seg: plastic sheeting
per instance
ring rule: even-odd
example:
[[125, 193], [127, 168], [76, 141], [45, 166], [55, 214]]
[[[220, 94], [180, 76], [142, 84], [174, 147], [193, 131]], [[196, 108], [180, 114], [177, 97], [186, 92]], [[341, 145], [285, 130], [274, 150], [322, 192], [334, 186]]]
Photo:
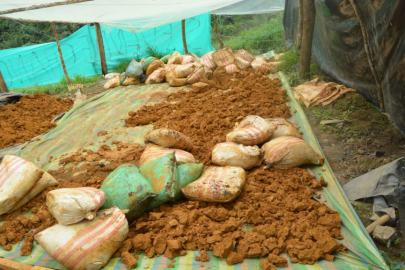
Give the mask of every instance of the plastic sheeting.
[[239, 15], [258, 14], [262, 14], [280, 11], [284, 10], [285, 0], [245, 0], [232, 5], [212, 11], [212, 14], [221, 15]]
[[[56, 42], [3, 50], [0, 51], [0, 69], [9, 88], [23, 87], [37, 84], [41, 85], [55, 83], [61, 80], [64, 76], [56, 44]], [[108, 69], [112, 72], [112, 67], [123, 59], [128, 59], [128, 65], [132, 57], [142, 58], [148, 56], [146, 52], [148, 45], [153, 47], [162, 52], [172, 53], [176, 51], [184, 54], [182, 39], [181, 21], [169, 24], [139, 33], [132, 33], [117, 29], [106, 31], [102, 26], [102, 32]], [[70, 36], [60, 41], [63, 55], [68, 73], [71, 78], [76, 74], [91, 76], [102, 73], [94, 26], [86, 25]], [[186, 20], [186, 32], [187, 44], [189, 52], [201, 55], [213, 50], [210, 33], [210, 14], [203, 14]]]
[[[350, 1], [340, 0], [315, 0], [316, 16], [312, 52], [316, 61], [321, 69], [339, 82], [349, 87], [356, 89], [375, 105], [379, 106], [376, 80], [371, 71], [364, 47], [363, 36], [359, 22]], [[405, 26], [403, 17], [405, 13], [405, 1], [397, 0], [384, 0], [378, 1], [354, 0], [367, 34], [367, 43], [370, 49], [371, 60], [376, 69], [377, 77], [381, 84], [386, 110], [400, 130], [405, 134]], [[295, 39], [298, 14], [298, 0], [286, 0], [286, 4], [284, 16], [284, 22], [287, 43], [292, 43]]]
[[[152, 129], [152, 125], [130, 128], [124, 127], [124, 119], [128, 111], [136, 111], [143, 105], [151, 105], [160, 101], [151, 98], [161, 91], [187, 90], [187, 88], [172, 88], [165, 83], [156, 85], [142, 85], [116, 88], [101, 95], [87, 100], [72, 109], [58, 122], [58, 126], [47, 133], [40, 136], [21, 149], [15, 148], [13, 153], [10, 149], [0, 151], [0, 157], [6, 153], [20, 156], [47, 170], [56, 170], [60, 168], [59, 159], [62, 155], [84, 149], [95, 151], [103, 144], [111, 145], [114, 140], [123, 141], [130, 143], [143, 143], [145, 134]], [[323, 166], [311, 166], [306, 168], [318, 178], [322, 176], [329, 185], [322, 190], [322, 202], [340, 213], [342, 221], [342, 228], [343, 244], [349, 249], [348, 253], [336, 253], [334, 262], [322, 260], [314, 265], [293, 264], [289, 260], [289, 269], [388, 269], [381, 255], [375, 246], [348, 200], [326, 160]], [[289, 103], [293, 117], [289, 120], [296, 124], [304, 134], [304, 138], [317, 152], [323, 153], [302, 108], [294, 96], [293, 92], [283, 74], [279, 72], [279, 76], [290, 99]], [[8, 252], [0, 249], [0, 256], [29, 264], [38, 265], [60, 269], [66, 269], [54, 260], [39, 246], [34, 244], [33, 254], [26, 256], [20, 256], [21, 242]], [[228, 266], [225, 261], [215, 257], [209, 252], [211, 259], [205, 263], [205, 269], [231, 269], [237, 270], [259, 269], [260, 258], [246, 258], [243, 263], [232, 266]], [[141, 255], [138, 258], [138, 269], [150, 268], [148, 269], [164, 269], [172, 261], [162, 256], [151, 258]], [[199, 269], [199, 262], [194, 260], [199, 251], [188, 251], [187, 255], [176, 258], [175, 268], [184, 270]], [[118, 259], [114, 257], [104, 269], [127, 269]], [[96, 135], [102, 130], [108, 131], [109, 140], [104, 141], [104, 137]]]

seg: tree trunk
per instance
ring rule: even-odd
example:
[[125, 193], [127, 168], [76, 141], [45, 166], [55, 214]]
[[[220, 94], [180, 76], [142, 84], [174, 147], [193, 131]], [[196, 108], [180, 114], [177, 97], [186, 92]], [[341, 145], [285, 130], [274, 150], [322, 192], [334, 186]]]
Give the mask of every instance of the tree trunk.
[[221, 50], [224, 46], [224, 45], [220, 36], [218, 28], [217, 19], [216, 15], [214, 13], [213, 17], [214, 15], [214, 24], [217, 38], [220, 44], [220, 45]]
[[52, 22], [52, 26], [54, 35], [56, 40], [58, 50], [61, 62], [63, 69], [68, 85], [71, 85], [71, 82], [68, 74], [66, 68], [62, 53], [58, 37], [55, 24], [56, 23]]
[[297, 50], [300, 50], [302, 41], [303, 22], [303, 8], [302, 1], [304, 0], [298, 0], [298, 17], [297, 34], [296, 39], [295, 46]]
[[182, 20], [182, 31], [183, 45], [185, 53], [186, 54], [188, 54], [187, 42], [186, 41], [185, 24], [185, 20]]
[[4, 93], [9, 92], [6, 84], [2, 74], [0, 70], [0, 93]]
[[303, 0], [303, 24], [301, 52], [300, 61], [300, 77], [306, 79], [310, 79], [310, 71], [311, 53], [313, 36], [315, 19], [315, 11], [314, 0]]
[[106, 60], [104, 47], [102, 35], [99, 23], [95, 23], [95, 27], [96, 31], [97, 41], [100, 57], [101, 66], [102, 70], [102, 74], [105, 75], [108, 73]]

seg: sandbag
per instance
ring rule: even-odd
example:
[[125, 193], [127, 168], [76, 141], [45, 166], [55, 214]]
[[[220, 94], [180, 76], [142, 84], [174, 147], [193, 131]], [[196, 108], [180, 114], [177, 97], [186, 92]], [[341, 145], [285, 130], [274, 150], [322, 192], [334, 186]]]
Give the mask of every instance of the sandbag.
[[121, 85], [120, 76], [115, 76], [115, 77], [111, 79], [104, 84], [104, 89], [110, 89]]
[[154, 84], [163, 82], [165, 79], [165, 69], [162, 67], [156, 70], [151, 74], [150, 74], [145, 82], [145, 84]]
[[176, 78], [185, 78], [195, 70], [196, 66], [194, 63], [188, 63], [190, 64], [178, 65], [175, 69], [175, 74]]
[[168, 65], [177, 64], [181, 64], [182, 60], [182, 55], [178, 52], [174, 52], [169, 58], [167, 64]]
[[141, 82], [141, 78], [139, 77], [126, 77], [122, 84], [124, 86], [134, 85], [142, 83]]
[[142, 64], [142, 68], [144, 72], [146, 72], [150, 64], [152, 64], [155, 60], [159, 60], [157, 58], [150, 56], [151, 57], [147, 57]]
[[195, 58], [191, 55], [184, 55], [182, 58], [181, 66], [182, 65], [192, 63], [196, 62], [195, 61]]
[[234, 55], [231, 48], [228, 46], [225, 47], [217, 51], [212, 54], [212, 58], [215, 63], [218, 67], [224, 67], [229, 65], [233, 63], [234, 61]]
[[83, 187], [81, 188], [64, 188], [51, 191], [47, 194], [46, 202], [49, 211], [59, 224], [64, 225], [74, 224], [79, 222], [84, 219], [91, 220], [95, 218], [97, 210], [102, 206], [105, 200], [105, 193], [99, 189], [88, 187]]
[[10, 155], [6, 155], [3, 159], [0, 165], [0, 215], [4, 214], [13, 209], [24, 196], [30, 192], [41, 178], [44, 173], [45, 172], [31, 162], [19, 157]]
[[139, 78], [143, 72], [142, 65], [142, 64], [138, 62], [134, 59], [132, 59], [132, 60], [128, 66], [125, 72], [125, 76], [130, 77]]
[[32, 189], [20, 200], [17, 203], [9, 213], [14, 212], [14, 211], [19, 209], [38, 195], [48, 187], [51, 187], [59, 185], [58, 184], [57, 180], [51, 175], [48, 173], [44, 171], [44, 173], [40, 179]]
[[120, 76], [120, 73], [109, 73], [105, 75], [104, 78], [104, 79], [109, 80], [115, 77], [116, 76]]
[[175, 195], [175, 200], [179, 200], [179, 199], [183, 198], [183, 193], [182, 195], [181, 189], [186, 187], [189, 184], [193, 182], [199, 178], [203, 172], [204, 166], [202, 163], [188, 163], [190, 164], [185, 164], [177, 166], [177, 174], [179, 185], [179, 187]]
[[232, 142], [226, 142], [224, 143], [220, 143], [215, 146], [212, 152], [212, 162], [217, 165], [224, 166], [234, 166], [241, 167], [244, 169], [249, 169], [255, 166], [259, 166], [261, 163], [260, 153], [260, 149], [256, 146], [245, 146], [241, 144], [237, 144]]
[[269, 118], [265, 120], [271, 123], [276, 126], [276, 130], [274, 131], [272, 136], [269, 138], [272, 139], [282, 136], [291, 136], [299, 138], [302, 138], [302, 136], [294, 125], [285, 119], [283, 118]]
[[235, 57], [239, 57], [248, 62], [251, 63], [255, 58], [250, 52], [246, 50], [241, 49], [239, 50], [235, 53]]
[[168, 81], [170, 87], [171, 86], [177, 87], [179, 86], [183, 86], [187, 84], [187, 78], [174, 78]]
[[167, 82], [169, 82], [175, 78], [176, 78], [176, 75], [175, 70], [178, 65], [174, 64], [170, 64], [172, 65], [166, 65], [165, 70], [165, 78]]
[[205, 68], [206, 67], [201, 66], [200, 68], [196, 69], [193, 73], [188, 76], [187, 81], [188, 84], [193, 84], [200, 81], [204, 78], [206, 77]]
[[105, 201], [101, 208], [107, 209], [116, 206], [122, 209], [128, 209], [127, 218], [131, 221], [142, 214], [146, 210], [148, 205], [153, 198], [157, 196], [150, 182], [142, 176], [138, 168], [132, 164], [125, 164], [120, 166], [110, 173], [104, 181], [100, 189], [105, 192], [106, 196]]
[[99, 269], [108, 263], [112, 255], [116, 252], [128, 235], [128, 223], [122, 210], [116, 207], [110, 209], [104, 210], [98, 212], [96, 218], [91, 221], [85, 220], [79, 223], [67, 226], [58, 224], [42, 231], [35, 235], [35, 239], [50, 256], [63, 265], [72, 270], [94, 270]]
[[242, 191], [246, 182], [246, 173], [242, 168], [229, 166], [223, 167], [210, 166], [205, 169], [200, 177], [195, 181], [189, 184], [181, 190], [185, 197], [191, 200], [195, 200], [209, 202], [227, 203], [236, 199]]
[[277, 62], [273, 62], [267, 63], [267, 72], [270, 73], [275, 73], [281, 70], [281, 68], [282, 62], [278, 61]]
[[166, 128], [162, 128], [158, 129], [155, 129], [145, 135], [145, 143], [151, 143], [156, 144], [163, 147], [180, 149], [190, 151], [193, 149], [193, 144], [190, 138], [181, 133], [177, 131]]
[[176, 168], [176, 159], [174, 153], [172, 153], [147, 163], [140, 167], [140, 172], [151, 184], [157, 196], [153, 198], [149, 205], [160, 205], [166, 202], [170, 201], [174, 201], [175, 194], [178, 189], [178, 180]]
[[176, 161], [178, 165], [188, 163], [196, 163], [197, 161], [191, 153], [178, 149], [170, 148], [166, 148], [153, 144], [149, 143], [146, 147], [140, 158], [139, 165], [140, 166], [142, 166], [147, 163], [156, 159], [174, 152], [175, 153]]
[[168, 54], [164, 56], [160, 59], [164, 64], [167, 64], [168, 63], [168, 59], [169, 59], [171, 55], [169, 54]]
[[153, 72], [159, 68], [161, 68], [165, 66], [165, 65], [162, 61], [158, 60], [154, 60], [148, 67], [146, 71], [146, 76], [150, 76]]
[[205, 66], [212, 70], [213, 68], [214, 70], [217, 66], [215, 62], [213, 61], [212, 54], [215, 52], [213, 51], [212, 51], [205, 54], [200, 58], [200, 62]]
[[233, 74], [240, 71], [240, 70], [236, 65], [232, 63], [225, 67], [226, 73], [231, 74]]
[[234, 62], [234, 63], [238, 68], [242, 70], [247, 70], [250, 66], [251, 68], [251, 66], [250, 62], [249, 62], [238, 56], [236, 56]]
[[269, 166], [266, 167], [272, 166], [279, 169], [287, 169], [307, 164], [322, 165], [324, 160], [322, 156], [316, 153], [309, 144], [302, 139], [290, 136], [282, 136], [272, 140], [268, 142], [262, 146], [261, 150], [263, 157], [263, 162]]
[[233, 142], [246, 145], [257, 145], [265, 142], [271, 137], [273, 133], [276, 128], [276, 126], [268, 122], [262, 118], [258, 116], [251, 115], [244, 118], [240, 123], [236, 125], [232, 132], [226, 135], [226, 142]]
[[256, 57], [251, 63], [251, 64], [254, 69], [261, 68], [263, 64], [266, 65], [267, 63], [266, 59], [263, 57]]

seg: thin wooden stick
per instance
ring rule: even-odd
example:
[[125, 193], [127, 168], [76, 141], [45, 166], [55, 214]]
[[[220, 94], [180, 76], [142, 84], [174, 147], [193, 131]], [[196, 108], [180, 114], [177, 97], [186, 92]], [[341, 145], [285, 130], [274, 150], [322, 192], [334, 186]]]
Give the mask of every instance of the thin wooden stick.
[[66, 68], [62, 53], [58, 37], [55, 24], [56, 23], [52, 22], [52, 26], [54, 35], [56, 40], [58, 50], [61, 62], [65, 76], [67, 80], [68, 85], [71, 85], [71, 82], [68, 74]]
[[220, 36], [218, 28], [217, 19], [216, 15], [214, 13], [213, 17], [214, 15], [214, 24], [217, 37], [218, 40], [220, 44], [220, 45], [221, 50], [224, 46], [224, 45]]
[[0, 93], [4, 93], [9, 92], [6, 84], [2, 74], [0, 69]]
[[105, 75], [108, 73], [106, 60], [104, 47], [102, 35], [99, 23], [95, 23], [95, 27], [96, 31], [97, 41], [100, 57], [101, 66], [102, 70], [102, 74]]
[[363, 41], [364, 47], [369, 65], [375, 80], [377, 86], [378, 96], [381, 112], [385, 112], [384, 96], [383, 95], [381, 83], [376, 71], [372, 60], [370, 51], [368, 43], [368, 35], [360, 14], [357, 8], [357, 6], [354, 2], [354, 0], [350, 0], [350, 2], [359, 21], [360, 26], [363, 37]]
[[91, 1], [93, 0], [66, 0], [68, 1], [57, 2], [46, 4], [34, 5], [29, 7], [12, 9], [10, 10], [0, 11], [0, 15], [2, 15], [19, 12], [45, 8], [63, 5], [75, 4], [78, 3]]
[[302, 78], [309, 79], [310, 66], [311, 58], [312, 42], [314, 29], [315, 17], [315, 11], [314, 0], [303, 0], [303, 24], [301, 52], [300, 61], [300, 77]]
[[299, 8], [298, 17], [298, 23], [296, 40], [295, 45], [297, 50], [299, 50], [301, 47], [302, 40], [303, 22], [303, 10], [302, 1], [304, 0], [298, 0], [298, 10]]
[[185, 53], [186, 54], [188, 54], [188, 50], [186, 40], [185, 25], [185, 20], [182, 20], [182, 29], [183, 45]]

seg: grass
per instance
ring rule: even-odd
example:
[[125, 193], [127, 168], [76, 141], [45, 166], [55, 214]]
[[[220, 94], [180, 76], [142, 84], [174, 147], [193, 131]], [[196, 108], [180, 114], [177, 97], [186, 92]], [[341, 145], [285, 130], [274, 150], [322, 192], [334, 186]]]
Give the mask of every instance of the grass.
[[[68, 93], [67, 82], [65, 77], [58, 82], [54, 84], [44, 85], [36, 85], [27, 87], [10, 89], [11, 92], [16, 92], [20, 93], [33, 94], [39, 92], [49, 94], [56, 94], [66, 92]], [[96, 75], [92, 77], [86, 77], [82, 75], [76, 74], [71, 78], [71, 84], [83, 84], [87, 87], [94, 86], [96, 82], [100, 80], [103, 77], [100, 75]]]

